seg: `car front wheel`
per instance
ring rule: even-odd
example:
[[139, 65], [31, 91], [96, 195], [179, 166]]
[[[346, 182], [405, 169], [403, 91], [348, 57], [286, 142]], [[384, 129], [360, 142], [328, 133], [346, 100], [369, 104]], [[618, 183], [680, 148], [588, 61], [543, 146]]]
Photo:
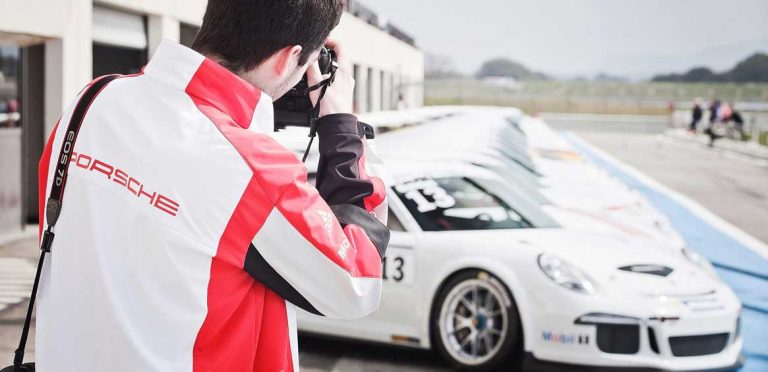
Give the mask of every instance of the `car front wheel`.
[[[460, 273], [449, 280], [441, 289], [432, 310], [430, 326], [433, 344], [439, 353], [456, 368], [472, 371], [484, 371], [502, 367], [505, 362], [513, 363], [510, 359], [517, 345], [519, 325], [517, 310], [511, 295], [507, 289], [495, 276], [480, 270], [472, 270]], [[505, 365], [505, 370], [514, 369], [514, 365]]]

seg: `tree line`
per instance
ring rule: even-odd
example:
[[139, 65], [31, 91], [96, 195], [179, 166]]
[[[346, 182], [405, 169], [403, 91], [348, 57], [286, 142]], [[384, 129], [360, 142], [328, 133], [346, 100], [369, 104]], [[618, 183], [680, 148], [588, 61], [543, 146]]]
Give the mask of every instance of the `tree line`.
[[657, 82], [735, 82], [739, 83], [756, 82], [768, 83], [768, 54], [762, 53], [756, 53], [737, 63], [731, 70], [720, 73], [718, 73], [706, 67], [695, 67], [684, 73], [661, 74], [653, 77], [652, 81]]

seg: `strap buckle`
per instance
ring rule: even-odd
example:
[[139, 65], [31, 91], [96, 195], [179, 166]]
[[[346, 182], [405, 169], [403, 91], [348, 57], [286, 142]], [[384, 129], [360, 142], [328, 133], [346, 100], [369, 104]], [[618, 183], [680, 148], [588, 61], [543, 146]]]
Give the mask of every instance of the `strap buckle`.
[[41, 249], [43, 252], [50, 253], [51, 251], [52, 244], [55, 237], [55, 234], [51, 231], [50, 226], [48, 229], [43, 232], [42, 242], [41, 245]]
[[358, 121], [359, 130], [364, 137], [364, 138], [369, 139], [374, 139], [375, 137], [375, 129], [372, 125], [362, 122]]

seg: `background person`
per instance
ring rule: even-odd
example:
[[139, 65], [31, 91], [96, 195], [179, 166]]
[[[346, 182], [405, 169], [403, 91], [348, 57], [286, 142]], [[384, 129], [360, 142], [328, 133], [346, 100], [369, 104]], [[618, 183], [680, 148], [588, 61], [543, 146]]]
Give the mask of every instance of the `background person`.
[[701, 99], [697, 98], [694, 103], [692, 110], [692, 120], [689, 127], [689, 131], [695, 134], [697, 131], [697, 125], [701, 120], [703, 116], [703, 111]]
[[733, 121], [734, 124], [733, 129], [739, 133], [739, 140], [746, 140], [746, 134], [744, 131], [744, 120], [740, 111], [737, 110], [734, 102], [730, 103], [731, 110], [731, 114], [728, 121]]
[[713, 147], [716, 140], [723, 136], [722, 132], [723, 132], [719, 121], [722, 115], [722, 104], [720, 100], [714, 99], [710, 105], [709, 110], [709, 125], [705, 132], [710, 138], [709, 147]]
[[720, 107], [721, 103], [719, 99], [713, 99], [709, 107], [709, 123], [710, 127], [717, 121], [718, 115], [718, 111]]

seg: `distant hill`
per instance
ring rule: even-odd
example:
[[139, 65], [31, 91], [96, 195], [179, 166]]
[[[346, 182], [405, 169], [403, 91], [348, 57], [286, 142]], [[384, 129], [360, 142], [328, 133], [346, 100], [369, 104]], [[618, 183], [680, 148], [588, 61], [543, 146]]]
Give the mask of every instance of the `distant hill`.
[[601, 72], [594, 76], [592, 80], [596, 82], [627, 82], [628, 80], [624, 77]]
[[657, 82], [737, 82], [741, 83], [752, 82], [761, 82], [768, 83], [768, 54], [760, 52], [754, 54], [739, 62], [730, 70], [722, 73], [717, 73], [706, 67], [695, 67], [684, 73], [680, 74], [677, 73], [657, 75], [653, 77], [652, 81]]
[[767, 52], [768, 38], [764, 36], [750, 40], [713, 46], [693, 52], [678, 52], [673, 50], [659, 53], [634, 54], [631, 49], [624, 54], [607, 56], [605, 66], [611, 66], [611, 72], [635, 80], [651, 79], [655, 75], [665, 72], [674, 72], [683, 73], [692, 67], [701, 66], [706, 66], [714, 71], [726, 71], [742, 60], [756, 52]]
[[533, 80], [549, 80], [549, 77], [543, 73], [534, 71], [519, 63], [506, 58], [497, 58], [485, 61], [476, 75], [480, 78], [493, 77], [511, 77], [518, 81]]

